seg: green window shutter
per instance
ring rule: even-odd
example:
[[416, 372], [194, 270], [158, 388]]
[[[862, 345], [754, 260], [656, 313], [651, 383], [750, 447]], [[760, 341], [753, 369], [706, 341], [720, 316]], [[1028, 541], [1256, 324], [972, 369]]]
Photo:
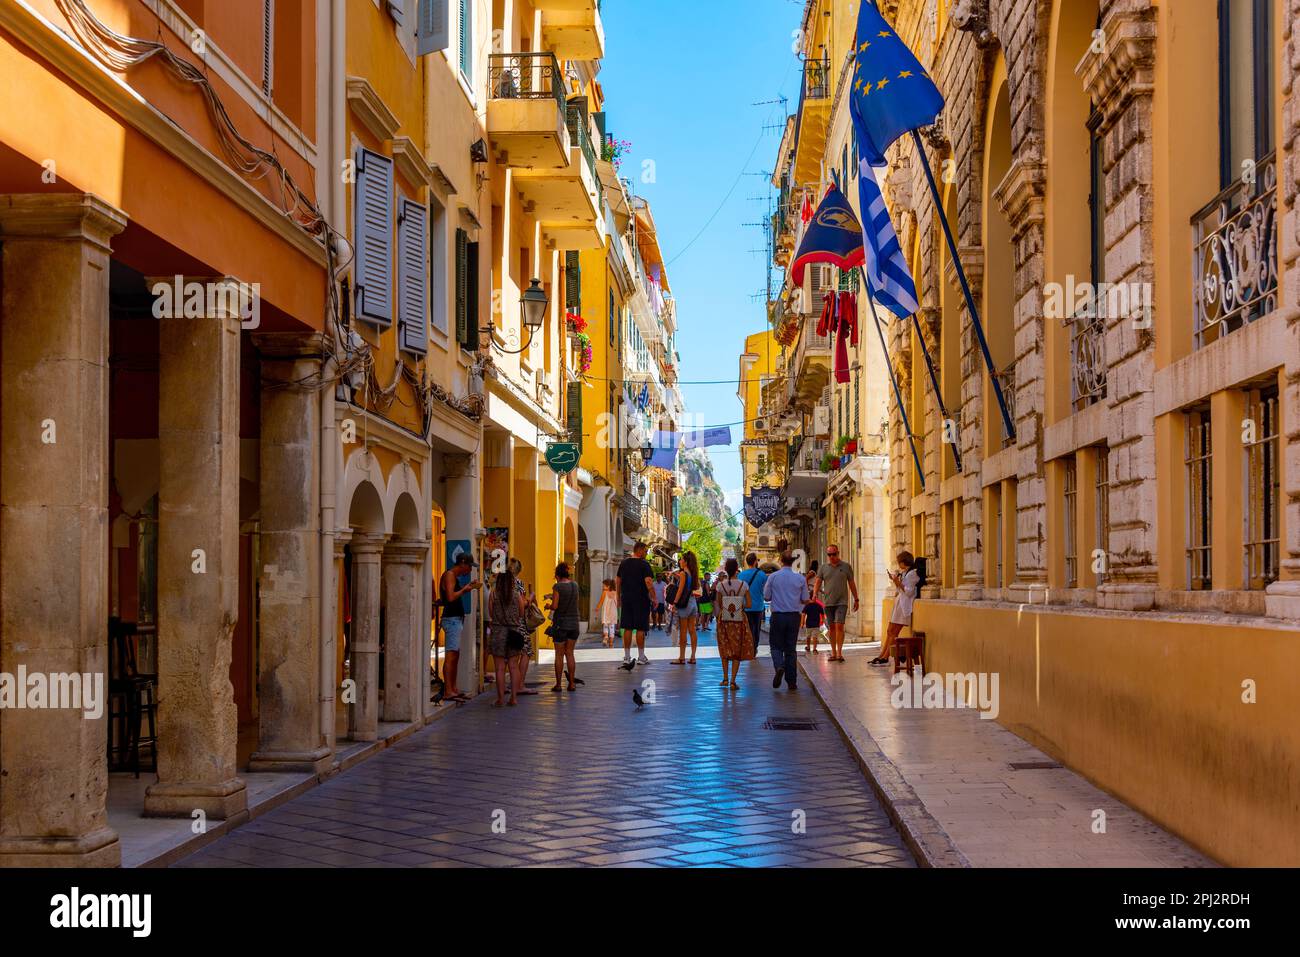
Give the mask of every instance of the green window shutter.
[[582, 409], [583, 387], [582, 382], [569, 383], [567, 390], [567, 429], [569, 433], [569, 440], [578, 444], [580, 453], [583, 447], [583, 420]]
[[478, 281], [479, 271], [480, 244], [476, 242], [467, 243], [466, 256], [467, 287], [466, 294], [466, 340], [465, 347], [468, 351], [477, 352], [480, 346], [479, 285]]
[[455, 264], [456, 268], [455, 283], [455, 307], [456, 341], [463, 346], [467, 344], [467, 299], [468, 289], [467, 252], [468, 236], [464, 230], [457, 228], [455, 238]]
[[580, 255], [579, 251], [567, 251], [565, 255], [566, 309], [573, 314], [581, 315], [581, 278]]

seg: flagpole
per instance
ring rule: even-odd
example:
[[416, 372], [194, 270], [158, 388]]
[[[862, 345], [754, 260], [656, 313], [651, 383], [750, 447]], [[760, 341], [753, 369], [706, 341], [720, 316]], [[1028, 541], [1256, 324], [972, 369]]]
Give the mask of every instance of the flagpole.
[[1012, 440], [1016, 440], [1016, 429], [1004, 397], [978, 312], [958, 251], [951, 229], [944, 212], [942, 200], [923, 142], [918, 131], [913, 129], [912, 136], [924, 170], [934, 200], [935, 206], [972, 320], [972, 324], [978, 340], [1008, 436]]
[[917, 473], [923, 491], [925, 486], [924, 471], [916, 447], [915, 441], [892, 363], [889, 356], [889, 352], [864, 268], [859, 267], [862, 273], [863, 285], [889, 373], [892, 387], [908, 439]]
[[[912, 319], [923, 353], [934, 393], [942, 419], [946, 423], [948, 419], [948, 414], [942, 396], [940, 386], [932, 359], [916, 313], [912, 313]], [[961, 456], [958, 443], [954, 440], [951, 444], [954, 458], [956, 471], [960, 474], [963, 470]], [[945, 423], [945, 441], [947, 441], [947, 432]]]

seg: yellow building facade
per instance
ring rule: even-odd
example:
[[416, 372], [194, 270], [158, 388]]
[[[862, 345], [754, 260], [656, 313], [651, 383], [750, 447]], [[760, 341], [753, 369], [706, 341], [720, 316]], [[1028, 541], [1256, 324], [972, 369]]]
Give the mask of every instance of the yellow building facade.
[[1293, 422], [1300, 413], [1295, 162], [1289, 162], [1296, 135], [1294, 6], [1278, 0], [1221, 5], [1213, 1], [902, 3], [882, 5], [946, 96], [945, 113], [923, 136], [1015, 428], [1006, 430], [911, 138], [894, 147], [883, 186], [921, 294], [920, 329], [935, 361], [949, 421], [942, 421], [914, 327], [893, 323], [889, 343], [923, 461], [923, 479], [911, 473], [908, 441], [897, 409], [889, 421], [891, 535], [895, 544], [927, 558], [931, 583], [916, 606], [915, 626], [928, 633], [927, 666], [944, 672], [1000, 671], [1003, 723], [1218, 859], [1231, 864], [1294, 864], [1300, 861], [1300, 832], [1294, 812], [1300, 733], [1295, 717], [1300, 577], [1300, 489]]

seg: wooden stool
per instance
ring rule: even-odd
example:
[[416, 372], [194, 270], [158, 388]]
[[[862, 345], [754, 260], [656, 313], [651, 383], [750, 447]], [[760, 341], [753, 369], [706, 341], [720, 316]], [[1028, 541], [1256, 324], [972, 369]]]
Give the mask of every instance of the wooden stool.
[[926, 635], [925, 631], [914, 631], [910, 637], [904, 637], [900, 634], [895, 640], [893, 649], [894, 653], [894, 674], [898, 673], [904, 665], [908, 674], [912, 676], [914, 663], [920, 665], [923, 675], [925, 672], [923, 658], [923, 646]]

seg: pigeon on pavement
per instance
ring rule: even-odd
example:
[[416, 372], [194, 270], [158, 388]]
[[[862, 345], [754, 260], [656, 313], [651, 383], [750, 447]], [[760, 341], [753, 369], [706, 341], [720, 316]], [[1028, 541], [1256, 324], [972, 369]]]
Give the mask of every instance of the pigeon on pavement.
[[619, 666], [620, 670], [624, 670], [630, 672], [634, 670], [636, 663], [635, 659], [629, 659]]
[[632, 692], [633, 700], [639, 710], [643, 707], [644, 701], [638, 689], [634, 688]]

